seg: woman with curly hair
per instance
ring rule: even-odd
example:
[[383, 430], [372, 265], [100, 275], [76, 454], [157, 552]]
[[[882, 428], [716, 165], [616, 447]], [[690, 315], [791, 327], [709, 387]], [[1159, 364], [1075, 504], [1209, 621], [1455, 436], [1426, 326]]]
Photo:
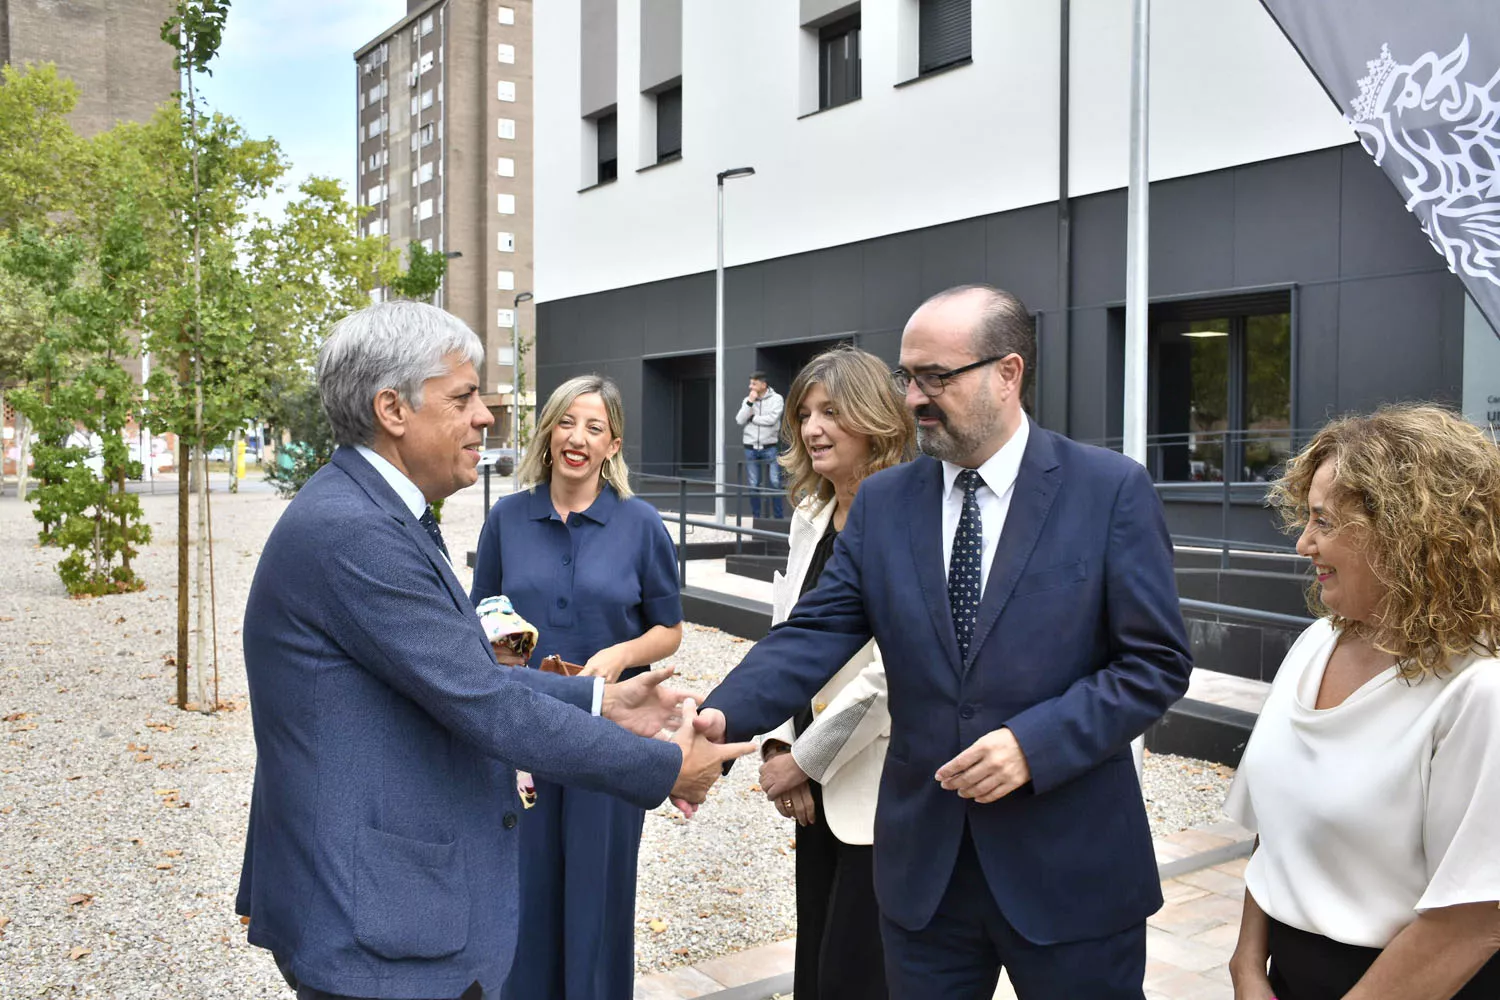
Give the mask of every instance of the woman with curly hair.
[[1226, 803], [1226, 812], [1259, 835], [1245, 874], [1246, 892], [1239, 941], [1230, 966], [1236, 1000], [1495, 999], [1500, 992], [1500, 708], [1500, 449], [1476, 427], [1435, 406], [1402, 406], [1331, 422], [1289, 465], [1271, 494], [1317, 576], [1309, 602], [1320, 619], [1299, 637], [1280, 667]]

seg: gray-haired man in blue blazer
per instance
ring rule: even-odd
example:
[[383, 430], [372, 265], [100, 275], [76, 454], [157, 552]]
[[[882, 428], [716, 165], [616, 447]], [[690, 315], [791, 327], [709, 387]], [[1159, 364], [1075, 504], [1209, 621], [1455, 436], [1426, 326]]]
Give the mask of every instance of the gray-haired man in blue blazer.
[[497, 995], [510, 965], [517, 930], [517, 768], [652, 807], [668, 798], [701, 803], [724, 761], [752, 747], [714, 747], [683, 724], [673, 741], [649, 739], [676, 715], [692, 719], [692, 703], [662, 683], [666, 670], [608, 686], [597, 678], [567, 678], [497, 665], [428, 505], [474, 483], [483, 429], [493, 421], [478, 394], [479, 339], [461, 321], [431, 306], [401, 301], [367, 308], [335, 325], [321, 351], [317, 371], [320, 395], [340, 448], [290, 504], [265, 545], [249, 598], [243, 635], [258, 758], [237, 911], [249, 917], [249, 940], [270, 950], [300, 1000], [352, 997], [445, 1000]]

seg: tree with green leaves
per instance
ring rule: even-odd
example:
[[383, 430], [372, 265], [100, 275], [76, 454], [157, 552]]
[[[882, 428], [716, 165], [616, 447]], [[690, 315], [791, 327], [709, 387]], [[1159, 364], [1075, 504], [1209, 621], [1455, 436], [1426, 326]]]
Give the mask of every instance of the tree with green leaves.
[[430, 302], [442, 285], [447, 268], [447, 256], [443, 252], [427, 249], [419, 243], [414, 241], [408, 245], [408, 266], [404, 272], [389, 281], [390, 290], [397, 296], [415, 301]]
[[41, 224], [50, 213], [71, 209], [76, 177], [84, 154], [85, 143], [73, 130], [67, 118], [77, 104], [78, 89], [72, 81], [59, 76], [55, 65], [46, 63], [18, 69], [8, 64], [0, 67], [0, 231], [15, 233], [26, 223]]
[[[138, 417], [139, 389], [119, 362], [135, 350], [130, 330], [142, 305], [137, 277], [149, 266], [148, 251], [133, 207], [123, 200], [101, 218], [94, 243], [75, 235], [47, 235], [28, 225], [5, 254], [5, 269], [40, 288], [46, 294], [50, 322], [28, 362], [41, 387], [19, 392], [17, 403], [42, 432], [36, 458], [44, 482], [37, 495], [37, 514], [47, 538], [69, 550], [58, 565], [59, 574], [72, 595], [97, 595], [139, 589], [143, 584], [130, 566], [137, 546], [150, 539], [137, 498], [126, 490], [126, 480], [137, 473], [122, 435], [128, 423]], [[88, 464], [89, 448], [74, 442], [100, 440], [99, 471]]]

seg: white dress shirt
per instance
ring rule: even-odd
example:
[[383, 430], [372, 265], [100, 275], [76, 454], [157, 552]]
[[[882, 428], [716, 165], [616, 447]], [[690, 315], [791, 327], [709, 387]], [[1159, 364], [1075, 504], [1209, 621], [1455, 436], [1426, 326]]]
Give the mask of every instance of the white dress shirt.
[[[367, 446], [360, 445], [355, 448], [371, 465], [391, 487], [415, 517], [420, 519], [429, 506], [422, 491], [413, 481], [386, 459]], [[592, 701], [592, 715], [601, 715], [604, 681], [603, 677], [596, 677]], [[451, 560], [444, 554], [450, 569], [454, 569]]]
[[[982, 482], [976, 493], [981, 519], [982, 532], [981, 595], [987, 582], [999, 539], [1004, 527], [1029, 434], [1029, 419], [1023, 416], [1022, 423], [1003, 446], [977, 469]], [[951, 559], [952, 547], [962, 513], [964, 491], [956, 487], [956, 480], [963, 467], [943, 461], [944, 486], [942, 515], [943, 569], [946, 580]]]

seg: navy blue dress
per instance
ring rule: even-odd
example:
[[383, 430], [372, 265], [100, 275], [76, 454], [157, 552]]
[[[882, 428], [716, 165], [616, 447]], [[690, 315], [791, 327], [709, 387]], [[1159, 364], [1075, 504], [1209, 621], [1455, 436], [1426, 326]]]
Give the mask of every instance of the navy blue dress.
[[[602, 648], [638, 637], [655, 625], [673, 626], [683, 621], [674, 546], [657, 510], [640, 499], [623, 500], [607, 485], [589, 509], [564, 521], [556, 513], [545, 485], [500, 499], [490, 510], [478, 544], [472, 602], [504, 592], [520, 615], [540, 630], [530, 668], [551, 653], [581, 665]], [[507, 1000], [630, 1000], [633, 994], [636, 873], [644, 811], [612, 796], [564, 787], [536, 777], [537, 805], [522, 814], [520, 826], [519, 923], [516, 955], [502, 995]]]

